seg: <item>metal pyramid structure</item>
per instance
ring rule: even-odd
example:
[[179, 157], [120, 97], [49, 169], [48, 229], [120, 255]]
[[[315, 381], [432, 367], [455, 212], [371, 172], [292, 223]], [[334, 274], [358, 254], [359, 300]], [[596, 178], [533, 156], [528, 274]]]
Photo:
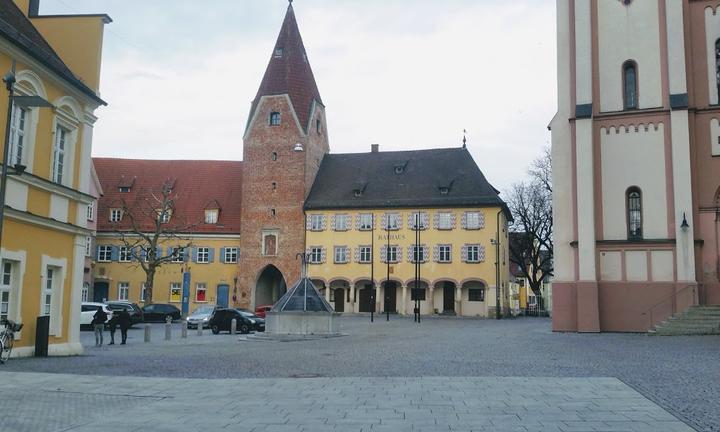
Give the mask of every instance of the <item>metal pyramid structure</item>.
[[319, 292], [311, 280], [307, 277], [303, 277], [294, 284], [291, 289], [276, 302], [272, 308], [272, 312], [324, 312], [333, 313], [334, 309]]

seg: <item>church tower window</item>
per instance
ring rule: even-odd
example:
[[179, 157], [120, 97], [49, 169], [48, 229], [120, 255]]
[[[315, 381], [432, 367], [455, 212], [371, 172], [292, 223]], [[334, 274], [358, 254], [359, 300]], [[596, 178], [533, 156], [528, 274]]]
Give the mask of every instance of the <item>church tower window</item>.
[[716, 84], [718, 91], [718, 102], [720, 105], [720, 40], [719, 38], [716, 42], [715, 46], [715, 50], [716, 72]]
[[623, 64], [623, 89], [624, 109], [638, 109], [638, 96], [637, 73], [637, 66], [634, 62], [629, 60]]
[[636, 187], [630, 187], [627, 192], [628, 229], [628, 240], [635, 240], [642, 239], [642, 198], [640, 189]]
[[277, 152], [273, 152], [271, 155], [271, 160], [273, 161], [277, 161], [278, 157], [278, 156]]
[[271, 112], [269, 122], [271, 126], [277, 126], [281, 124], [281, 114], [278, 112]]

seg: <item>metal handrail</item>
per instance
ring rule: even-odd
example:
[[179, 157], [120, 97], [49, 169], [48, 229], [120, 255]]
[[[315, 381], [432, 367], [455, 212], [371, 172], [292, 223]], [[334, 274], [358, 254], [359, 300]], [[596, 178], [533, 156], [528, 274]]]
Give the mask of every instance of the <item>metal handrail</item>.
[[[698, 285], [696, 284], [689, 284], [689, 285], [667, 297], [654, 305], [640, 315], [647, 315], [649, 312], [649, 328], [653, 328], [653, 311], [659, 306], [665, 304], [669, 300], [673, 300], [672, 305], [673, 315], [676, 308], [678, 295], [682, 293], [691, 288], [694, 290]], [[693, 303], [696, 303], [696, 294], [693, 297]]]

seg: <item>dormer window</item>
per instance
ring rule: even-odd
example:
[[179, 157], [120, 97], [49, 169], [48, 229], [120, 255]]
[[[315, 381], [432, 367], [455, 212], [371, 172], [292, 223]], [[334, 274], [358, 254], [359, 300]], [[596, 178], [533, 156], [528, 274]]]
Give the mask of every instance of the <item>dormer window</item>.
[[356, 189], [354, 191], [354, 196], [357, 198], [361, 197], [363, 193], [362, 190]]
[[281, 58], [283, 57], [284, 49], [281, 47], [277, 47], [274, 52], [274, 57], [277, 58]]
[[407, 165], [407, 162], [403, 163], [394, 165], [394, 170], [395, 174], [399, 175], [404, 173]]
[[119, 192], [122, 193], [129, 193], [130, 191], [130, 187], [121, 186], [120, 188], [119, 186]]
[[219, 210], [217, 209], [207, 209], [209, 210], [205, 210], [205, 223], [208, 224], [217, 224], [219, 215]]
[[269, 120], [269, 124], [272, 126], [279, 126], [281, 123], [281, 114], [278, 112], [271, 112]]
[[444, 186], [439, 188], [440, 194], [445, 195], [447, 195], [449, 192], [449, 188]]
[[159, 221], [164, 224], [169, 223], [172, 214], [172, 210], [168, 209], [164, 211], [162, 209], [158, 209], [157, 212]]

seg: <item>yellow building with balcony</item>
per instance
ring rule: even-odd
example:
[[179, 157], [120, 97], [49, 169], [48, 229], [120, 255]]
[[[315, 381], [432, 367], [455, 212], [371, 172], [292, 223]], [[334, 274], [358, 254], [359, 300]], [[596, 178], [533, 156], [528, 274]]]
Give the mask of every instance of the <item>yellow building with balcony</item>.
[[339, 312], [387, 312], [411, 315], [418, 295], [422, 314], [442, 314], [481, 317], [495, 316], [497, 299], [504, 313], [509, 306], [508, 283], [507, 223], [511, 217], [506, 205], [487, 181], [466, 148], [392, 152], [380, 152], [376, 145], [370, 153], [326, 155], [305, 204], [308, 274]]
[[[9, 132], [9, 149], [3, 156], [9, 167], [2, 232], [0, 273], [0, 318], [23, 323], [25, 327], [16, 336], [12, 356], [34, 354], [36, 316], [49, 316], [49, 355], [81, 354], [82, 347], [79, 341], [79, 322], [85, 257], [90, 252], [88, 246], [92, 231], [87, 228], [87, 207], [95, 198], [90, 195], [92, 139], [96, 108], [106, 103], [98, 95], [104, 25], [112, 21], [105, 15], [40, 16], [38, 0], [0, 0], [0, 72], [14, 71], [14, 78], [4, 82], [3, 89], [12, 89], [16, 97], [9, 105], [3, 91], [0, 106], [0, 118], [9, 118], [9, 131], [5, 121], [1, 122], [2, 136]], [[33, 100], [27, 96], [40, 96]]]

